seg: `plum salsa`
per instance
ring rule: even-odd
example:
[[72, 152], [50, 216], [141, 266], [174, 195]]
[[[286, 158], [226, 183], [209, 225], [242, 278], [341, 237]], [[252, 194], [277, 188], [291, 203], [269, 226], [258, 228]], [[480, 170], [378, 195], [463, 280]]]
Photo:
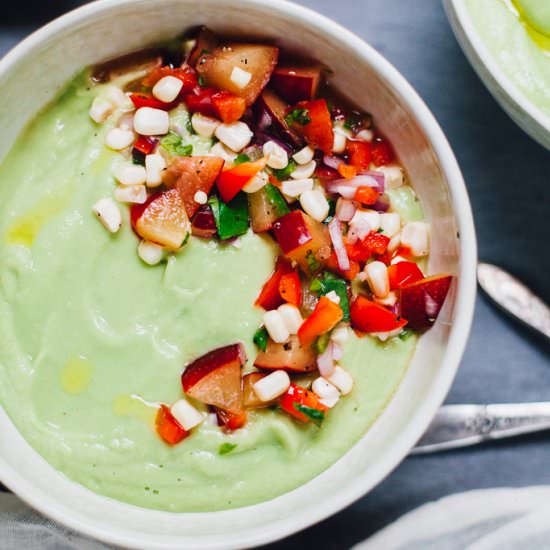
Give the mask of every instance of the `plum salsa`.
[[[104, 146], [119, 153], [112, 172], [117, 184], [112, 197], [103, 197], [90, 207], [109, 233], [117, 233], [127, 218], [135, 235], [137, 253], [147, 270], [175, 255], [184, 256], [193, 238], [211, 242], [211, 255], [218, 249], [247, 247], [244, 237], [250, 231], [270, 241], [277, 251], [272, 273], [258, 291], [253, 307], [262, 309], [262, 321], [254, 334], [255, 357], [248, 357], [242, 339], [198, 354], [182, 368], [180, 397], [171, 403], [158, 403], [155, 426], [158, 437], [171, 446], [189, 437], [204, 421], [215, 423], [225, 434], [245, 428], [252, 411], [268, 408], [297, 422], [322, 428], [327, 415], [337, 414], [338, 402], [351, 394], [355, 384], [343, 361], [350, 335], [386, 342], [430, 329], [442, 307], [453, 278], [446, 274], [427, 275], [425, 266], [430, 242], [428, 222], [403, 219], [400, 210], [405, 197], [416, 197], [388, 139], [379, 132], [372, 117], [339, 96], [326, 82], [327, 70], [319, 63], [294, 57], [272, 45], [225, 39], [202, 27], [191, 37], [161, 49], [146, 50], [97, 66], [91, 74], [98, 88], [88, 113], [96, 124], [110, 123]], [[234, 449], [224, 447], [223, 455]]]

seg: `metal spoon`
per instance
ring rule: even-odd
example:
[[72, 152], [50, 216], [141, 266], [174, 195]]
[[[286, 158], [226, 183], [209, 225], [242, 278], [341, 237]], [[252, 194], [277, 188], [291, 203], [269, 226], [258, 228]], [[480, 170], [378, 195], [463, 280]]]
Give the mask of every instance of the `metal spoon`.
[[[499, 439], [550, 429], [550, 402], [532, 403], [474, 405], [448, 405], [441, 407], [428, 429], [410, 454], [423, 454], [478, 444], [485, 441]], [[550, 308], [522, 283], [500, 268], [490, 264], [480, 263], [478, 267], [478, 281], [481, 287], [493, 300], [496, 304], [509, 314], [550, 339]]]

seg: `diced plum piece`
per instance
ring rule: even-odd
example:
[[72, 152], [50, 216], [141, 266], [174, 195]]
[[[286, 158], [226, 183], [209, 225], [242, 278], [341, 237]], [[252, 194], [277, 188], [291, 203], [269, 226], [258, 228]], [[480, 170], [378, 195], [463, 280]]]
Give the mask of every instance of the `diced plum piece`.
[[195, 44], [189, 55], [187, 62], [189, 65], [194, 66], [201, 55], [212, 52], [218, 46], [219, 40], [217, 36], [205, 26], [202, 26], [199, 30]]
[[452, 275], [437, 275], [428, 277], [416, 282], [402, 287], [399, 291], [399, 296], [401, 312], [402, 317], [408, 320], [408, 327], [419, 330], [428, 329], [435, 321], [443, 305], [452, 281]]
[[245, 409], [263, 408], [273, 404], [277, 401], [265, 402], [260, 400], [253, 388], [254, 384], [267, 375], [259, 372], [253, 372], [243, 376], [243, 402]]
[[304, 144], [303, 138], [289, 126], [285, 119], [285, 116], [290, 106], [271, 90], [267, 87], [258, 99], [258, 109], [268, 114], [272, 122], [271, 127], [280, 135], [298, 147]]
[[206, 156], [193, 156], [191, 157], [176, 157], [163, 173], [163, 183], [169, 188], [174, 188], [178, 190], [183, 200], [188, 217], [192, 218], [195, 214], [201, 205], [195, 201], [195, 194], [199, 191], [209, 194], [216, 179], [224, 166], [224, 160], [218, 157]]
[[275, 237], [278, 243], [286, 257], [297, 262], [305, 273], [311, 274], [321, 267], [324, 258], [330, 258], [331, 246], [326, 227], [300, 210], [295, 210], [277, 220], [273, 226]]
[[[180, 194], [175, 188], [164, 192], [159, 193], [146, 203], [146, 208], [142, 209], [133, 209], [131, 213], [132, 221], [134, 227], [139, 236], [146, 240], [151, 241], [173, 251], [178, 250], [183, 244], [190, 231], [190, 223], [186, 213], [184, 202]], [[136, 217], [136, 212], [140, 211], [142, 212]]]
[[271, 78], [270, 84], [274, 89], [283, 99], [292, 104], [305, 100], [312, 100], [316, 95], [321, 79], [322, 66], [316, 64], [311, 65], [295, 66], [279, 66], [275, 69]]
[[92, 71], [92, 81], [103, 83], [115, 80], [126, 74], [133, 74], [136, 79], [140, 79], [156, 69], [162, 66], [163, 60], [158, 50], [154, 49], [146, 49], [115, 58], [95, 66]]
[[217, 233], [217, 229], [214, 216], [210, 205], [206, 204], [200, 206], [192, 222], [192, 227], [191, 231], [193, 236], [208, 239], [213, 238]]
[[316, 361], [316, 352], [309, 346], [302, 346], [297, 336], [293, 334], [286, 343], [276, 343], [269, 339], [267, 346], [266, 351], [260, 351], [255, 360], [254, 365], [258, 368], [266, 370], [285, 370], [291, 372], [311, 372], [317, 368]]
[[184, 392], [191, 397], [206, 404], [214, 406], [234, 414], [241, 414], [243, 410], [243, 405], [241, 383], [241, 369], [245, 361], [245, 354], [243, 345], [239, 343], [216, 349], [204, 355], [187, 365], [182, 375], [181, 379]]
[[[220, 89], [225, 90], [245, 99], [247, 106], [252, 105], [267, 84], [277, 63], [279, 48], [262, 44], [252, 44], [230, 43], [225, 45], [216, 47], [212, 52], [200, 55], [196, 63], [196, 71], [203, 79], [207, 86], [213, 86]], [[235, 68], [245, 71], [251, 75], [249, 81], [243, 87], [232, 79], [233, 72]]]

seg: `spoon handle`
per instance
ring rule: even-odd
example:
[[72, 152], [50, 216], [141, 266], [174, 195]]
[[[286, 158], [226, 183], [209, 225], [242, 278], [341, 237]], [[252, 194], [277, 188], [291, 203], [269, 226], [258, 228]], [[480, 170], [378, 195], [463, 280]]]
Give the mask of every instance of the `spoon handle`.
[[483, 290], [505, 311], [550, 339], [550, 307], [532, 292], [528, 287], [508, 273], [500, 268], [491, 264], [479, 263], [478, 268], [478, 281]]
[[477, 405], [448, 405], [441, 407], [427, 431], [410, 454], [423, 454], [473, 445], [486, 441], [505, 438], [550, 429], [550, 402], [501, 404]]

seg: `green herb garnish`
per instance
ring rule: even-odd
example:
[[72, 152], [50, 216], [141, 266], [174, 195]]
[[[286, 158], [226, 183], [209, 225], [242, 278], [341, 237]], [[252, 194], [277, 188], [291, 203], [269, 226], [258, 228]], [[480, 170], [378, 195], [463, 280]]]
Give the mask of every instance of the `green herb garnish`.
[[320, 278], [313, 279], [310, 285], [310, 290], [317, 293], [321, 296], [325, 295], [332, 291], [334, 291], [340, 299], [339, 304], [343, 312], [343, 321], [350, 321], [350, 308], [348, 294], [348, 286], [346, 281], [329, 272], [324, 272]]
[[328, 333], [324, 333], [316, 339], [314, 346], [318, 354], [321, 354], [325, 352], [327, 348], [330, 341], [330, 334]]
[[320, 427], [325, 417], [324, 412], [298, 403], [294, 403], [294, 408], [299, 412], [303, 414], [307, 417], [316, 425]]
[[377, 233], [381, 234], [385, 231], [384, 230], [381, 226], [379, 229], [378, 227]]
[[285, 168], [281, 169], [273, 169], [273, 173], [277, 180], [282, 181], [284, 181], [288, 179], [296, 167], [296, 163], [292, 160], [290, 160], [288, 164]]
[[172, 155], [181, 156], [189, 156], [193, 153], [193, 148], [192, 144], [188, 144], [184, 145], [183, 142], [182, 136], [174, 132], [170, 132], [166, 136], [161, 139], [160, 143], [162, 147]]
[[250, 162], [251, 159], [250, 158], [247, 154], [243, 153], [240, 153], [235, 159], [233, 162], [234, 167], [235, 166], [243, 163]]
[[211, 196], [208, 202], [212, 210], [220, 240], [226, 240], [241, 235], [247, 232], [249, 225], [248, 206], [246, 193], [240, 192], [236, 197], [226, 204], [216, 196]]
[[231, 453], [237, 446], [237, 444], [231, 443], [227, 443], [227, 442], [220, 445], [218, 452], [219, 455], [225, 455]]
[[289, 126], [296, 122], [297, 123], [303, 126], [305, 126], [311, 122], [311, 118], [310, 118], [308, 109], [294, 109], [285, 116], [285, 120]]
[[405, 341], [411, 337], [414, 333], [414, 332], [410, 330], [404, 329], [398, 336], [399, 339], [403, 341]]
[[253, 337], [253, 341], [256, 346], [264, 352], [266, 351], [268, 340], [268, 333], [265, 327], [261, 326], [256, 332]]
[[320, 269], [321, 266], [319, 262], [312, 251], [308, 251], [307, 255], [306, 256], [306, 260], [310, 273], [313, 273]]
[[200, 87], [204, 87], [205, 83], [204, 79], [202, 75], [199, 75], [197, 80]]

